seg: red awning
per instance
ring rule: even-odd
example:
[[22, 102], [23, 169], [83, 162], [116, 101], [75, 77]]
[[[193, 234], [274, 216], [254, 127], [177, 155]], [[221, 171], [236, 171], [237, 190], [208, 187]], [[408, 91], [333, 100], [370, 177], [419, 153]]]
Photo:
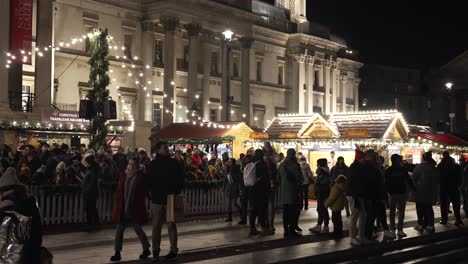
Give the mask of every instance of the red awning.
[[468, 145], [468, 142], [465, 141], [461, 139], [451, 135], [441, 134], [432, 134], [418, 133], [418, 137], [419, 137], [433, 141], [446, 145], [466, 146]]

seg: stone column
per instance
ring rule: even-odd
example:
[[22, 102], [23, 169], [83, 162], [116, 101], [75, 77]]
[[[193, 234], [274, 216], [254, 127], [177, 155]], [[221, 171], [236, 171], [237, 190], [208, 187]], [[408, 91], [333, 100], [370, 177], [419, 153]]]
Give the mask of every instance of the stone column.
[[254, 39], [249, 37], [244, 37], [240, 39], [242, 46], [242, 56], [241, 85], [241, 115], [245, 114], [245, 119], [241, 119], [247, 124], [250, 125], [250, 115], [251, 117], [250, 108], [250, 57], [251, 49]]
[[[176, 59], [174, 46], [175, 44], [175, 30], [179, 23], [179, 19], [175, 17], [165, 17], [161, 19], [161, 21], [164, 27], [165, 34], [164, 41], [164, 93], [168, 95], [164, 100], [163, 104], [164, 106], [164, 112], [162, 122], [163, 128], [174, 122], [176, 115], [176, 104], [171, 104], [171, 98], [175, 100], [175, 85], [171, 84], [176, 82]], [[166, 108], [173, 113], [166, 113]]]
[[[35, 106], [39, 111], [50, 107], [51, 102], [53, 82], [52, 69], [52, 52], [44, 52], [42, 57], [39, 57], [36, 52], [35, 67]], [[53, 41], [53, 5], [52, 0], [42, 0], [37, 2], [37, 15], [36, 38], [36, 43], [39, 48], [48, 47]]]
[[231, 54], [229, 45], [231, 44], [226, 42], [228, 41], [222, 40], [221, 42], [222, 48], [221, 46], [222, 56], [222, 66], [221, 89], [221, 95], [220, 102], [223, 109], [219, 112], [221, 112], [221, 122], [229, 121], [230, 113], [230, 103], [228, 99], [230, 82], [231, 81], [229, 69], [229, 63]]
[[298, 113], [300, 114], [304, 114], [305, 112], [305, 92], [304, 88], [305, 82], [305, 65], [306, 57], [303, 55], [301, 55], [296, 57], [296, 59], [299, 64], [298, 71], [299, 77], [298, 82], [298, 86], [297, 88], [299, 93], [298, 95], [299, 103], [298, 105], [299, 109]]
[[360, 79], [358, 78], [357, 77], [354, 81], [354, 94], [353, 98], [354, 102], [354, 110], [355, 112], [359, 111], [359, 89]]
[[211, 56], [212, 56], [210, 44], [209, 43], [212, 36], [207, 33], [204, 34], [203, 53], [203, 73], [202, 90], [202, 94], [200, 98], [202, 107], [203, 117], [206, 121], [210, 121], [210, 110], [208, 102], [210, 98], [210, 82], [211, 60]]
[[[143, 61], [143, 67], [142, 72], [145, 74], [142, 80], [143, 87], [137, 87], [138, 91], [137, 97], [138, 103], [138, 121], [152, 121], [153, 109], [152, 91], [153, 71], [154, 49], [154, 38], [155, 24], [152, 22], [143, 22], [142, 27], [142, 41], [141, 45], [142, 52], [141, 56]], [[146, 90], [143, 88], [146, 87]]]
[[189, 36], [189, 50], [188, 81], [187, 104], [187, 109], [190, 110], [192, 109], [196, 101], [195, 96], [197, 92], [198, 88], [198, 66], [200, 49], [199, 35], [201, 28], [201, 26], [197, 24], [189, 24], [185, 26]]
[[340, 79], [342, 92], [342, 112], [347, 112], [346, 107], [346, 97], [347, 99], [346, 88], [347, 76], [345, 74], [341, 74], [343, 75], [340, 75]]
[[337, 78], [338, 74], [338, 70], [335, 66], [332, 70], [332, 100], [331, 107], [332, 107], [331, 111], [333, 112], [337, 112], [337, 95], [339, 90]]
[[324, 78], [325, 97], [325, 109], [322, 111], [325, 113], [329, 113], [331, 110], [331, 102], [330, 104], [331, 98], [330, 90], [331, 88], [331, 83], [330, 74], [331, 64], [329, 60], [325, 60], [324, 62], [325, 80]]
[[309, 56], [307, 60], [307, 74], [308, 72], [307, 81], [307, 89], [308, 99], [307, 97], [308, 105], [307, 103], [308, 109], [307, 113], [311, 114], [313, 113], [314, 97], [313, 89], [314, 83], [315, 74], [314, 73], [314, 58], [313, 56]]
[[[0, 39], [0, 51], [4, 52], [10, 50], [10, 1], [0, 1], [0, 36], [2, 36]], [[9, 109], [8, 92], [8, 80], [9, 70], [5, 66], [3, 62], [6, 60], [2, 60], [2, 64], [0, 64], [0, 109]], [[4, 59], [5, 54], [1, 54], [0, 58]]]

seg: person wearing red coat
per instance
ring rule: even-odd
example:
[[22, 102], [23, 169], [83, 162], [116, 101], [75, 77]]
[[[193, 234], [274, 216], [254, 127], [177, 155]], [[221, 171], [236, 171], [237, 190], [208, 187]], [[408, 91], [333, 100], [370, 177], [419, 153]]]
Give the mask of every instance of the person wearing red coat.
[[146, 192], [144, 191], [143, 178], [143, 174], [136, 158], [134, 158], [129, 160], [126, 171], [121, 174], [118, 186], [115, 192], [114, 201], [113, 220], [117, 225], [115, 243], [115, 255], [111, 257], [111, 261], [121, 261], [121, 256], [120, 252], [122, 249], [124, 230], [128, 227], [133, 227], [143, 247], [143, 253], [139, 256], [142, 260], [147, 258], [151, 255], [150, 248], [150, 244], [146, 235], [141, 226], [148, 221], [148, 217], [146, 207]]

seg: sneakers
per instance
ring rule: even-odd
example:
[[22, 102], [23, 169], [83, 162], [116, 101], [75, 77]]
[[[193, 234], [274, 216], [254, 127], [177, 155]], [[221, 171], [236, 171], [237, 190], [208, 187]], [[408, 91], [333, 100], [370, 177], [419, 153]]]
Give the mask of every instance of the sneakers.
[[288, 237], [298, 238], [302, 237], [302, 234], [298, 233], [294, 231], [289, 231], [288, 233]]
[[121, 255], [119, 251], [116, 251], [114, 255], [114, 256], [111, 257], [110, 260], [112, 262], [120, 261], [121, 259]]
[[352, 246], [359, 246], [361, 245], [361, 241], [356, 237], [355, 237], [353, 238], [352, 238], [350, 243], [351, 243]]
[[159, 253], [158, 253], [155, 251], [153, 251], [153, 257], [152, 258], [153, 262], [157, 262], [159, 259]]
[[145, 249], [139, 257], [140, 260], [144, 260], [148, 258], [151, 254], [150, 250], [149, 249]]
[[165, 260], [168, 261], [173, 261], [177, 259], [177, 254], [172, 252], [172, 251], [167, 255], [165, 256]]
[[324, 226], [320, 232], [320, 234], [328, 234], [329, 233], [329, 229], [328, 226]]
[[315, 227], [309, 229], [310, 232], [315, 233], [320, 233], [321, 231], [321, 227], [320, 225], [316, 225]]
[[464, 223], [461, 221], [456, 221], [455, 224], [455, 226], [460, 227], [464, 226]]
[[415, 225], [414, 230], [421, 232], [424, 230], [424, 227], [419, 225], [417, 226], [416, 227]]
[[390, 240], [396, 239], [396, 237], [395, 233], [389, 230], [385, 230], [384, 233], [384, 238], [387, 239], [392, 239]]
[[398, 237], [402, 238], [407, 237], [407, 235], [403, 230], [399, 230], [397, 234], [398, 236]]
[[266, 228], [262, 228], [261, 232], [260, 233], [260, 234], [265, 236], [274, 235], [274, 231], [272, 229]]
[[295, 228], [295, 231], [300, 232], [304, 231], [299, 227], [297, 225]]
[[440, 224], [443, 225], [447, 225], [447, 221], [440, 221]]
[[260, 234], [260, 232], [255, 228], [251, 228], [249, 235], [252, 236], [254, 236]]

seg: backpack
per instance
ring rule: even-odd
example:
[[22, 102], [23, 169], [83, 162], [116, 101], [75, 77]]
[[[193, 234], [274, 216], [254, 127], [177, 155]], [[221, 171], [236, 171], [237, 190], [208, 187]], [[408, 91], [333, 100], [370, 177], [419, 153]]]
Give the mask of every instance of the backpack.
[[257, 162], [249, 162], [245, 167], [243, 173], [244, 185], [248, 187], [254, 186], [254, 185], [256, 182], [256, 166]]
[[0, 227], [0, 263], [22, 263], [23, 253], [24, 255], [23, 249], [25, 242], [31, 238], [32, 218], [20, 214], [12, 211], [6, 211], [2, 219]]

